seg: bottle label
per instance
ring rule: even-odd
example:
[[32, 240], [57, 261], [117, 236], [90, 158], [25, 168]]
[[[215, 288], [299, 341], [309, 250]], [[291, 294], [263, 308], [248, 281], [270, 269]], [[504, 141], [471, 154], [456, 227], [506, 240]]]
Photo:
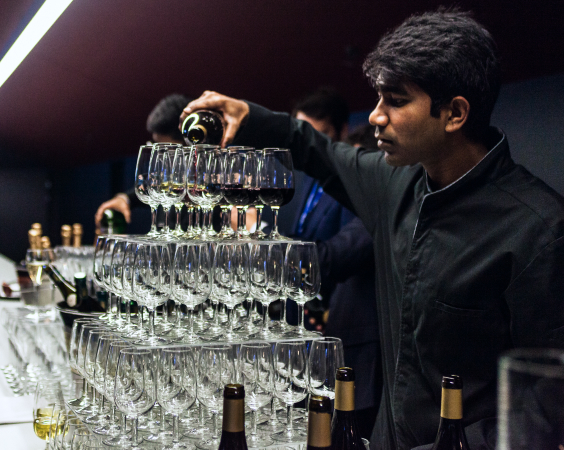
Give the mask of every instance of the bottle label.
[[320, 413], [309, 411], [308, 423], [307, 444], [314, 447], [331, 447], [331, 415], [327, 413]]
[[223, 421], [222, 430], [229, 432], [240, 432], [244, 431], [244, 399], [224, 399]]
[[76, 294], [70, 294], [69, 296], [68, 294], [66, 301], [69, 307], [75, 307], [77, 303], [77, 298]]
[[442, 390], [441, 411], [440, 416], [447, 419], [459, 420], [463, 418], [462, 409], [462, 389], [447, 389], [443, 388]]
[[355, 407], [354, 395], [355, 387], [355, 381], [344, 381], [336, 380], [335, 389], [335, 401], [334, 405], [335, 409], [342, 411], [354, 411]]

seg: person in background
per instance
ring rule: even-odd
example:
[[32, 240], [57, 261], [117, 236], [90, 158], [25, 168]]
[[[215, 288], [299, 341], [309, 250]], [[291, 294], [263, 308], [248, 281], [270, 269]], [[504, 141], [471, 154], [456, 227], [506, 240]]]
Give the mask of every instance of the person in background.
[[[183, 109], [190, 100], [190, 98], [184, 95], [175, 93], [167, 96], [160, 100], [150, 113], [147, 119], [146, 127], [154, 143], [163, 142], [167, 142], [185, 144], [182, 135], [178, 127], [179, 123], [179, 117]], [[135, 194], [133, 188], [125, 193], [118, 193], [111, 199], [101, 204], [95, 214], [95, 223], [99, 227], [105, 210], [110, 209], [121, 212], [124, 216], [127, 223], [131, 222], [131, 207], [142, 205]]]
[[378, 140], [375, 136], [376, 130], [376, 126], [369, 124], [364, 124], [357, 127], [350, 132], [347, 137], [346, 142], [356, 147], [362, 147], [366, 149], [378, 149]]
[[[356, 376], [355, 405], [361, 436], [369, 438], [374, 424], [382, 387], [381, 361], [375, 301], [374, 256], [371, 237], [360, 220], [350, 211], [324, 192], [322, 185], [301, 172], [295, 172], [301, 179], [296, 191], [294, 212], [288, 235], [299, 239], [317, 242], [319, 255], [322, 284], [322, 301], [306, 303], [306, 326], [321, 328], [326, 327], [325, 334], [343, 339], [345, 365], [355, 369]], [[335, 89], [321, 88], [297, 101], [292, 113], [295, 118], [310, 123], [314, 129], [337, 141], [345, 140], [348, 128], [349, 109], [346, 101]], [[316, 302], [318, 310], [325, 309], [329, 314], [314, 314], [313, 308]]]
[[[373, 237], [374, 245], [378, 310], [384, 379], [381, 403], [370, 443], [372, 449], [431, 449], [438, 427], [441, 398], [441, 377], [455, 373], [463, 379], [464, 426], [470, 449], [492, 449], [496, 448], [498, 359], [506, 351], [515, 348], [564, 348], [564, 198], [511, 159], [507, 136], [489, 123], [501, 86], [500, 68], [495, 42], [489, 33], [466, 12], [441, 9], [412, 16], [381, 38], [375, 50], [365, 59], [364, 70], [379, 96], [369, 121], [376, 126], [379, 153], [331, 140], [306, 123], [247, 102], [209, 91], [186, 107], [183, 116], [196, 109], [215, 109], [230, 117], [224, 141], [257, 146], [290, 147], [295, 165], [323, 183], [324, 189], [356, 212]], [[530, 149], [541, 158], [543, 149]]]

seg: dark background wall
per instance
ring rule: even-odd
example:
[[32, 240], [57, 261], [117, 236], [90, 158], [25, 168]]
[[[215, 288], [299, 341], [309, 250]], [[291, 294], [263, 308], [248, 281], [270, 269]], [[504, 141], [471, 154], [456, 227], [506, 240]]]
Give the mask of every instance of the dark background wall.
[[[117, 192], [124, 191], [132, 186], [135, 170], [136, 158], [134, 149], [131, 157], [63, 170], [49, 170], [35, 167], [15, 169], [0, 168], [0, 253], [16, 261], [22, 260], [28, 247], [27, 232], [33, 222], [42, 222], [44, 233], [49, 236], [54, 245], [60, 244], [60, 225], [81, 222], [84, 227], [84, 243], [92, 243], [94, 238], [94, 227], [93, 216], [98, 206]], [[564, 74], [504, 85], [492, 118], [492, 124], [502, 128], [508, 136], [514, 158], [564, 196], [564, 151], [562, 140], [564, 133]], [[148, 231], [150, 219], [149, 207], [134, 209], [129, 233], [143, 233]], [[368, 116], [365, 110], [352, 115], [352, 119], [356, 124]]]

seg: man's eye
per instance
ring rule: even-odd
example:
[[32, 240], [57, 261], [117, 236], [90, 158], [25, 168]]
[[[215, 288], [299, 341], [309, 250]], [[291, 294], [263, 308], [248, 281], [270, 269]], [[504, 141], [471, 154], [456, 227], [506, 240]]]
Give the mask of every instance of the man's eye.
[[399, 107], [402, 106], [406, 104], [406, 100], [402, 98], [389, 97], [388, 102], [391, 106]]

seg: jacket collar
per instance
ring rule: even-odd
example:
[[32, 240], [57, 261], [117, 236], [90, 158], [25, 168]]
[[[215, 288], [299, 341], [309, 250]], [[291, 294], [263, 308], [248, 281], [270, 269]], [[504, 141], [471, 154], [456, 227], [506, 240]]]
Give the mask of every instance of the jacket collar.
[[489, 150], [482, 160], [458, 179], [449, 185], [439, 190], [432, 191], [429, 186], [428, 174], [424, 171], [424, 176], [420, 179], [416, 186], [416, 198], [428, 199], [428, 201], [441, 203], [457, 196], [474, 186], [483, 184], [498, 178], [512, 168], [515, 164], [511, 158], [507, 138], [505, 134], [498, 128], [490, 127], [486, 141]]

